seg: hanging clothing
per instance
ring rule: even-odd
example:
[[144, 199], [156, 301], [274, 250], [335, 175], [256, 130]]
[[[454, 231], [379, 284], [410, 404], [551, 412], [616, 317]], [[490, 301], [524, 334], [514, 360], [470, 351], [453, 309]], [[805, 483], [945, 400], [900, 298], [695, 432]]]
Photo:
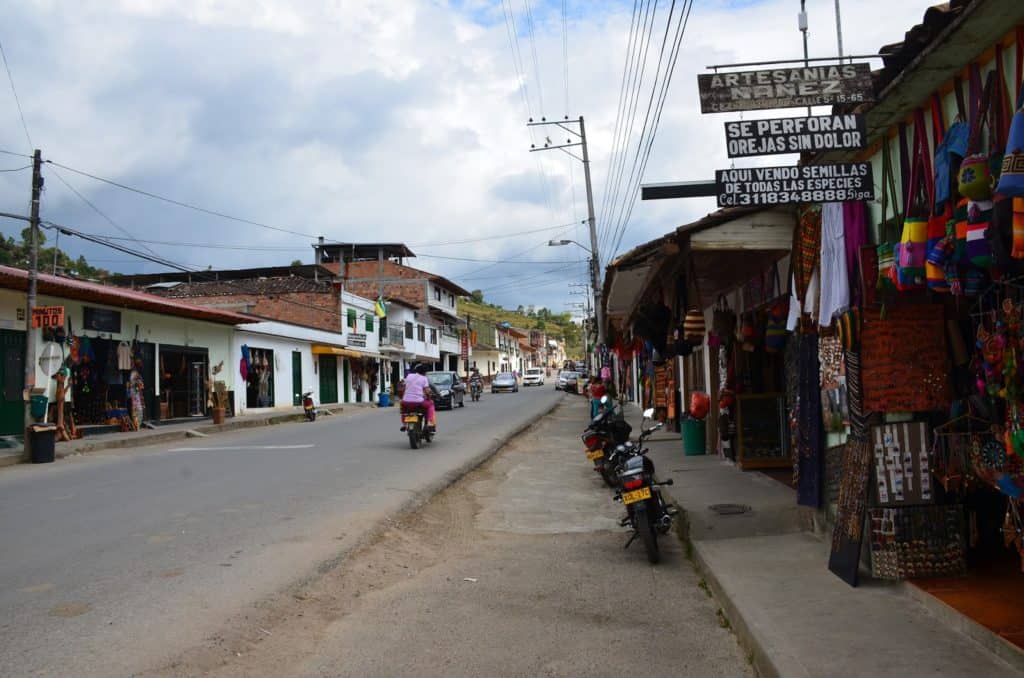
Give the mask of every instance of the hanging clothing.
[[850, 288], [845, 241], [843, 207], [841, 203], [825, 203], [822, 207], [821, 235], [820, 274], [821, 295], [820, 299], [819, 322], [822, 326], [830, 326], [834, 315], [847, 309], [850, 302]]
[[119, 370], [127, 371], [132, 369], [133, 358], [131, 345], [126, 341], [122, 341], [118, 344], [117, 351], [117, 364]]
[[139, 371], [132, 369], [128, 385], [129, 398], [132, 417], [137, 425], [144, 420], [144, 381]]
[[812, 206], [804, 208], [800, 212], [797, 227], [794, 231], [794, 243], [791, 256], [791, 266], [795, 276], [795, 296], [802, 301], [807, 298], [807, 293], [811, 278], [818, 265], [821, 246], [821, 210]]
[[869, 245], [868, 234], [868, 216], [865, 202], [861, 201], [843, 203], [843, 221], [848, 279], [850, 287], [850, 302], [852, 306], [858, 306], [862, 304], [861, 289], [860, 252], [862, 248]]

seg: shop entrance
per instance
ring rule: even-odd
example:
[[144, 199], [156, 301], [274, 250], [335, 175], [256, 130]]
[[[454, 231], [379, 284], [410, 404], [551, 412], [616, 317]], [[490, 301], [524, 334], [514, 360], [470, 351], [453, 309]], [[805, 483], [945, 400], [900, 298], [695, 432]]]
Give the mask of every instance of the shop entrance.
[[338, 403], [338, 385], [337, 358], [333, 355], [319, 355], [319, 372], [320, 402], [323, 404]]
[[293, 405], [297, 406], [301, 405], [303, 388], [302, 381], [302, 367], [301, 352], [292, 351], [292, 377]]
[[346, 403], [351, 402], [350, 387], [351, 382], [350, 375], [350, 365], [348, 359], [343, 359], [343, 380], [344, 402]]
[[249, 347], [249, 363], [246, 384], [246, 408], [266, 408], [274, 406], [274, 389], [275, 357], [273, 351], [269, 349], [255, 348]]
[[204, 348], [161, 345], [159, 350], [160, 362], [160, 399], [161, 419], [204, 416], [206, 412], [206, 378], [209, 372], [208, 349]]
[[25, 406], [23, 401], [25, 336], [24, 332], [8, 330], [0, 330], [0, 383], [3, 387], [0, 393], [0, 435], [15, 435], [24, 433], [24, 418]]

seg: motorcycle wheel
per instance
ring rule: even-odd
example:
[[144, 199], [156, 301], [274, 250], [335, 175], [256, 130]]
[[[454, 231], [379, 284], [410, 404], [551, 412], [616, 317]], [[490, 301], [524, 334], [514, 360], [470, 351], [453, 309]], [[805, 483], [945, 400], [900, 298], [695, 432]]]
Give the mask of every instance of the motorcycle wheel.
[[408, 432], [408, 436], [411, 449], [419, 449], [419, 433], [416, 427], [409, 427]]
[[648, 560], [652, 564], [657, 564], [660, 560], [660, 550], [657, 541], [657, 534], [653, 526], [650, 522], [650, 517], [647, 511], [640, 511], [636, 517], [636, 529], [639, 533], [644, 545]]
[[313, 410], [309, 412], [307, 416], [308, 416], [309, 421], [313, 422], [316, 418], [316, 412], [317, 411]]

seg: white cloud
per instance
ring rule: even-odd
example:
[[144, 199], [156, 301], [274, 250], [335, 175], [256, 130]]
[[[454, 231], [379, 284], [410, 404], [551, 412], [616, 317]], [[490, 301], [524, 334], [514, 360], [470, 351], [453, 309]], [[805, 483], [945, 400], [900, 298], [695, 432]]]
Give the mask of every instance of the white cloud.
[[[247, 218], [341, 240], [429, 242], [490, 235], [576, 221], [586, 216], [581, 167], [556, 151], [532, 154], [500, 2], [401, 0], [389, 2], [294, 2], [279, 0], [123, 0], [119, 3], [42, 0], [0, 6], [0, 29], [33, 137], [46, 157], [130, 184]], [[726, 165], [721, 116], [699, 116], [695, 76], [709, 63], [793, 57], [802, 53], [794, 3], [783, 0], [743, 3], [720, 1], [696, 3], [645, 180], [703, 179]], [[540, 84], [536, 81], [525, 16], [516, 16], [533, 114], [586, 115], [598, 212], [602, 207], [632, 2], [570, 1], [570, 110], [565, 112], [560, 2], [534, 2]], [[64, 176], [127, 229], [153, 239], [297, 247], [297, 251], [276, 254], [181, 248], [162, 249], [169, 258], [200, 267], [270, 264], [308, 255], [308, 241], [171, 207], [64, 172]], [[843, 9], [847, 52], [873, 53], [919, 21], [928, 3], [915, 0], [862, 0]], [[534, 303], [560, 309], [567, 298], [564, 278], [535, 276], [550, 267], [520, 266], [483, 270], [466, 286], [505, 285], [507, 280], [478, 278], [503, 272], [522, 275], [524, 286], [562, 280], [545, 287], [503, 287], [494, 298], [510, 305]], [[714, 209], [707, 201], [637, 204], [621, 250]], [[464, 246], [420, 249], [425, 253], [493, 259], [539, 246], [523, 258], [562, 261], [582, 256], [575, 248], [548, 249], [543, 233]], [[51, 177], [43, 203], [44, 217], [109, 234], [113, 229]], [[833, 54], [835, 38], [831, 0], [810, 0], [812, 55]], [[0, 86], [0, 149], [27, 150], [12, 97]], [[28, 176], [0, 174], [0, 208], [16, 212], [26, 202]], [[416, 263], [459, 280], [480, 265], [423, 258]], [[67, 248], [97, 259], [126, 259], [121, 255], [73, 242]], [[156, 264], [109, 264], [124, 270], [156, 270]], [[583, 229], [568, 229], [563, 236], [586, 240]], [[653, 71], [660, 33], [647, 68]], [[657, 11], [663, 18], [670, 3], [661, 2]], [[21, 229], [4, 223], [5, 234]]]

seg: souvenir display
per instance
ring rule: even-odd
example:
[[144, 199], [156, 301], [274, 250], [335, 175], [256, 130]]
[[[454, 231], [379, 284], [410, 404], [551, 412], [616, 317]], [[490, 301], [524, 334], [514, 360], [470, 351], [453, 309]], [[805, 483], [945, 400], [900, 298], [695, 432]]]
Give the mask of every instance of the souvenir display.
[[868, 411], [891, 412], [915, 412], [946, 409], [951, 399], [949, 380], [949, 364], [945, 342], [945, 324], [942, 305], [916, 305], [890, 309], [884, 320], [878, 312], [865, 313], [861, 338], [863, 367], [864, 410]]
[[873, 496], [875, 506], [902, 506], [931, 503], [935, 498], [929, 450], [929, 428], [923, 421], [914, 423], [890, 424], [875, 427], [872, 431], [874, 469]]
[[869, 511], [871, 527], [871, 559], [873, 576], [881, 579], [900, 580], [918, 577], [961, 575], [966, 571], [963, 506], [959, 505], [921, 506], [897, 508], [873, 508]]

